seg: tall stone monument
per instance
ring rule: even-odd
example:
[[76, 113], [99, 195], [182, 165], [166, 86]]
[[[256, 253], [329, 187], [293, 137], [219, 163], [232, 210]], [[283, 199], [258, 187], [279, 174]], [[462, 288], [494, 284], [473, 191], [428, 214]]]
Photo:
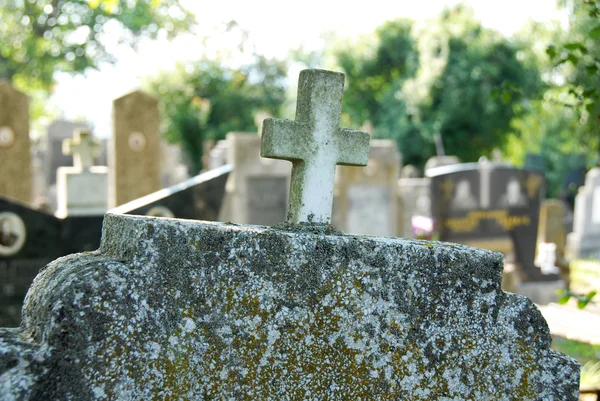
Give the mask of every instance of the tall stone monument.
[[134, 91], [114, 101], [113, 107], [114, 129], [109, 155], [109, 207], [115, 207], [154, 192], [160, 189], [160, 169], [159, 154], [160, 142], [158, 100], [140, 91]]
[[580, 187], [575, 199], [575, 205], [573, 227], [573, 232], [568, 234], [567, 239], [567, 250], [569, 257], [574, 258], [590, 258], [588, 257], [600, 258], [600, 166], [592, 169], [586, 174], [585, 185]]
[[100, 154], [101, 146], [88, 130], [76, 130], [73, 139], [66, 139], [63, 143], [63, 153], [73, 155], [73, 167], [59, 167], [57, 171], [57, 216], [62, 217], [78, 215], [101, 215], [106, 212], [108, 201], [108, 168], [104, 166], [94, 166], [94, 158]]
[[0, 330], [1, 390], [6, 399], [143, 400], [185, 399], [284, 400], [467, 400], [574, 401], [578, 400], [578, 362], [551, 349], [549, 330], [538, 309], [524, 297], [500, 291], [502, 257], [497, 253], [456, 245], [389, 238], [344, 235], [328, 224], [331, 218], [335, 168], [338, 163], [364, 165], [368, 159], [368, 133], [338, 129], [344, 75], [320, 70], [301, 72], [296, 121], [265, 119], [261, 154], [293, 161], [289, 220], [275, 228], [107, 214], [100, 251], [65, 257], [49, 264], [36, 279], [25, 300], [23, 324], [16, 330]]
[[334, 225], [348, 233], [384, 236], [398, 236], [398, 203], [396, 198], [397, 182], [399, 178], [400, 156], [393, 140], [371, 140], [369, 160], [367, 166], [361, 168], [341, 166], [337, 168], [334, 204]]
[[0, 195], [28, 204], [32, 201], [31, 159], [30, 152], [29, 123], [29, 109], [27, 96], [15, 89], [6, 81], [0, 81]]

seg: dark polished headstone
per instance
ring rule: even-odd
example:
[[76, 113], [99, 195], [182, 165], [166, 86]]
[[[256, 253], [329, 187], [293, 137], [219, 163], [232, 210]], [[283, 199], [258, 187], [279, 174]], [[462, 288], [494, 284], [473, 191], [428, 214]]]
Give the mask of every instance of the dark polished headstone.
[[175, 185], [148, 195], [110, 210], [111, 213], [139, 215], [147, 215], [161, 217], [172, 217], [186, 219], [213, 221], [217, 220], [222, 203], [227, 179], [232, 169], [232, 165], [226, 165], [201, 174]]
[[440, 240], [468, 244], [501, 244], [503, 240], [512, 242], [513, 257], [523, 281], [557, 280], [557, 275], [543, 275], [540, 270], [534, 263], [540, 206], [545, 192], [545, 179], [542, 173], [520, 169], [507, 165], [488, 162], [484, 164], [472, 163], [437, 168], [429, 171], [433, 198], [432, 210]]
[[51, 261], [62, 255], [61, 242], [61, 221], [52, 215], [29, 208], [28, 206], [0, 196], [0, 327], [13, 327], [19, 324], [22, 301], [31, 283], [41, 268]]

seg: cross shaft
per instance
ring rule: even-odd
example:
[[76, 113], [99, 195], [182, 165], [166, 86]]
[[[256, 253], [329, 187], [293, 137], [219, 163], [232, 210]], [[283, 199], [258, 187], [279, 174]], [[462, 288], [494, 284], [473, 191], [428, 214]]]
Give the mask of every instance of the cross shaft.
[[369, 155], [369, 134], [361, 131], [339, 128], [343, 92], [344, 74], [321, 70], [305, 70], [300, 73], [296, 114], [295, 121], [276, 119], [266, 119], [263, 124], [261, 150], [261, 156], [291, 161], [293, 166], [290, 187], [288, 220], [295, 223], [303, 222], [330, 223], [331, 219], [336, 164], [358, 166], [367, 164]]

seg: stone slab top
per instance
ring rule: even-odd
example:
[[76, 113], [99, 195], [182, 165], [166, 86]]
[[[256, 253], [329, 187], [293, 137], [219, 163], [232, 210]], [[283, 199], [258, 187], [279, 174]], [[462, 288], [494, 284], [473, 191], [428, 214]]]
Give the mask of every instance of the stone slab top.
[[501, 291], [502, 255], [455, 244], [312, 231], [313, 226], [275, 228], [109, 214], [105, 216], [100, 251], [71, 255], [52, 262], [39, 273], [25, 300], [22, 327], [17, 331], [0, 331], [0, 372], [8, 399], [145, 400], [235, 399], [386, 400], [547, 400], [578, 401], [578, 363], [550, 349], [551, 336], [541, 314], [527, 298]]

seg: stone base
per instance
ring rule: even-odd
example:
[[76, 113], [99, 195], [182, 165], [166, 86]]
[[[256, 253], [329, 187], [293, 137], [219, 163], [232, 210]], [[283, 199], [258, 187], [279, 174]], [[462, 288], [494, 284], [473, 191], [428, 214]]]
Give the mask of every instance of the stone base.
[[108, 167], [104, 166], [94, 166], [88, 171], [83, 172], [73, 167], [59, 167], [57, 171], [57, 208], [56, 217], [63, 218], [67, 216], [102, 215], [107, 211], [108, 205]]
[[554, 280], [556, 281], [534, 282], [522, 282], [517, 285], [516, 292], [529, 298], [533, 302], [537, 304], [546, 305], [550, 303], [557, 302], [560, 296], [556, 292], [557, 290], [566, 289], [568, 285], [562, 280]]

